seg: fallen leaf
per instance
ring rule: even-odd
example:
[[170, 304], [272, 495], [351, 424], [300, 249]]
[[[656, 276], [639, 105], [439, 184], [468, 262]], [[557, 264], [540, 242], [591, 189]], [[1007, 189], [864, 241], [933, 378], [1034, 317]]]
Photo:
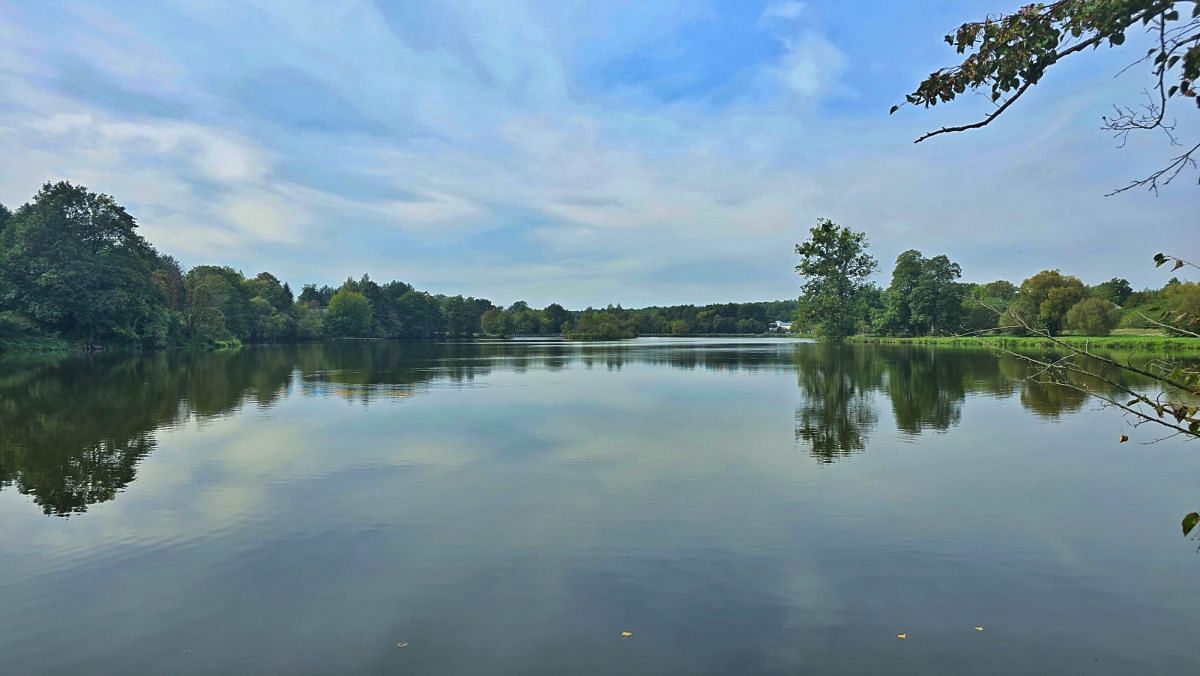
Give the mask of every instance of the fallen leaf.
[[1128, 435], [1122, 434], [1119, 439], [1121, 443], [1126, 443], [1129, 439]]
[[984, 631], [984, 627], [980, 626], [975, 626], [975, 630], [978, 632], [980, 632]]
[[900, 633], [896, 635], [897, 639], [903, 640], [907, 639], [907, 633]]
[[396, 647], [399, 648], [404, 648], [408, 647], [409, 643], [405, 641], [400, 641], [402, 642], [397, 643]]
[[633, 636], [632, 632], [626, 631], [622, 631], [621, 634], [622, 638], [626, 638], [631, 637]]

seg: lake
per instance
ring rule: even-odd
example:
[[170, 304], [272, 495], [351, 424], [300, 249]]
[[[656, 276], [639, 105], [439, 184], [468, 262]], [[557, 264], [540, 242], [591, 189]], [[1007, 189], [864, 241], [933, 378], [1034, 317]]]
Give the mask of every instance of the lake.
[[166, 353], [0, 362], [0, 671], [15, 674], [135, 673], [404, 674], [1169, 674], [1200, 673], [1198, 543], [1180, 533], [1181, 516], [1200, 507], [1200, 446], [1177, 440], [1142, 446], [1156, 436], [1069, 389], [1026, 382], [1021, 361], [984, 351], [885, 346], [835, 347], [782, 339], [639, 339], [606, 344], [532, 340], [449, 343], [372, 342], [251, 348], [225, 353]]

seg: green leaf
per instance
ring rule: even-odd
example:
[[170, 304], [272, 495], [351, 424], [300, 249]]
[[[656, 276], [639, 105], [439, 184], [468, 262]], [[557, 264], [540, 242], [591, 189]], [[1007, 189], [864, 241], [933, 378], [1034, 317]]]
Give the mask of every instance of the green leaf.
[[1181, 260], [1176, 260], [1176, 262], [1172, 269], [1172, 271], [1177, 270], [1180, 268], [1184, 267], [1185, 263]]
[[889, 115], [893, 114], [898, 110], [899, 106], [900, 105], [894, 105], [890, 108]]
[[1200, 521], [1200, 513], [1192, 512], [1184, 517], [1182, 523], [1182, 529], [1185, 537], [1191, 533], [1191, 532]]

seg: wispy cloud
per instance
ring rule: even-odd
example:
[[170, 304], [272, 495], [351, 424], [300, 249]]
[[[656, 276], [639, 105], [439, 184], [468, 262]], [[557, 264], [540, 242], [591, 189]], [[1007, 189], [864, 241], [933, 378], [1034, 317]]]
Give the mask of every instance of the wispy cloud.
[[[886, 105], [936, 64], [921, 59], [897, 76], [895, 55], [939, 40], [945, 19], [934, 12], [912, 27], [862, 22], [862, 11], [793, 2], [717, 5], [659, 0], [628, 5], [505, 2], [407, 3], [256, 2], [0, 5], [0, 152], [21, 162], [0, 163], [0, 202], [27, 200], [42, 180], [67, 178], [113, 194], [133, 209], [152, 241], [190, 263], [213, 262], [274, 271], [293, 281], [333, 281], [368, 270], [376, 278], [399, 277], [433, 290], [577, 305], [786, 297], [795, 293], [791, 246], [820, 215], [869, 231], [883, 260], [912, 245], [956, 257], [971, 277], [1022, 277], [1046, 260], [1088, 277], [1136, 274], [1139, 254], [1118, 243], [1131, 222], [1154, 217], [1169, 238], [1187, 229], [1189, 196], [1101, 198], [1115, 176], [1086, 168], [1145, 157], [1138, 148], [1119, 156], [1091, 128], [1118, 88], [1104, 71], [1063, 81], [996, 131], [914, 147], [910, 138], [942, 117], [886, 116]], [[1088, 246], [1070, 245], [1086, 229]]]

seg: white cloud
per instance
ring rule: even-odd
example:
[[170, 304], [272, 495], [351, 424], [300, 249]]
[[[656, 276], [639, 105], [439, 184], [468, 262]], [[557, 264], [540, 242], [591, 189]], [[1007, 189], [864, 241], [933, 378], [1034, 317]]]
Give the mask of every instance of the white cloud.
[[769, 3], [761, 15], [761, 19], [765, 21], [775, 19], [789, 21], [793, 21], [799, 18], [803, 13], [805, 9], [805, 4], [794, 0], [779, 0], [774, 2]]
[[[885, 262], [907, 244], [961, 258], [969, 274], [1019, 276], [1028, 256], [990, 260], [984, 249], [1002, 250], [1007, 238], [1049, 242], [1055, 248], [1085, 229], [1096, 242], [1119, 242], [1122, 228], [1151, 212], [1163, 223], [1187, 221], [1180, 200], [1103, 200], [1108, 184], [1067, 165], [1079, 147], [1107, 151], [1088, 118], [1107, 94], [1078, 89], [1036, 104], [1044, 112], [1034, 125], [1015, 117], [998, 130], [913, 147], [909, 141], [932, 117], [880, 115], [860, 121], [818, 104], [834, 93], [847, 101], [848, 62], [859, 60], [851, 45], [835, 45], [817, 29], [816, 7], [778, 1], [763, 11], [762, 40], [777, 41], [781, 54], [748, 68], [750, 85], [726, 102], [630, 103], [583, 90], [572, 54], [609, 16], [581, 22], [574, 6], [481, 2], [442, 7], [444, 19], [405, 32], [374, 3], [315, 4], [280, 2], [248, 7], [181, 4], [196, 35], [163, 37], [128, 28], [139, 19], [117, 11], [69, 27], [68, 35], [93, 25], [99, 41], [137, 34], [96, 67], [120, 83], [182, 102], [186, 120], [138, 112], [124, 114], [52, 84], [58, 57], [86, 57], [71, 41], [30, 41], [19, 16], [0, 22], [0, 33], [26, 49], [18, 71], [9, 46], [0, 43], [0, 87], [22, 106], [0, 108], [0, 153], [22, 161], [0, 164], [0, 199], [23, 201], [47, 178], [69, 178], [113, 194], [133, 209], [153, 243], [190, 261], [226, 263], [331, 282], [350, 271], [417, 281], [434, 290], [566, 304], [638, 303], [783, 297], [795, 293], [791, 246], [819, 215], [868, 231]], [[366, 119], [387, 121], [382, 130], [294, 129], [283, 123], [288, 106], [320, 108], [322, 97], [297, 97], [263, 113], [230, 93], [259, 72], [298, 72]], [[639, 35], [650, 41], [702, 19], [688, 3], [657, 6]], [[501, 226], [514, 230], [513, 244], [475, 248], [472, 236]], [[416, 245], [450, 239], [462, 244], [456, 256], [429, 256]], [[604, 42], [611, 58], [637, 56], [640, 42]], [[679, 268], [711, 264], [711, 271], [663, 281]], [[1094, 266], [1117, 256], [1093, 242]], [[1074, 222], [1075, 231], [1046, 230], [1046, 222]], [[132, 54], [164, 61], [142, 71]], [[946, 237], [952, 227], [969, 228], [972, 237]], [[174, 58], [202, 51], [212, 60]]]
[[845, 58], [840, 50], [823, 37], [812, 32], [805, 32], [798, 36], [784, 40], [786, 51], [779, 63], [778, 72], [781, 80], [792, 92], [803, 97], [813, 97], [826, 92], [842, 73], [845, 67]]

